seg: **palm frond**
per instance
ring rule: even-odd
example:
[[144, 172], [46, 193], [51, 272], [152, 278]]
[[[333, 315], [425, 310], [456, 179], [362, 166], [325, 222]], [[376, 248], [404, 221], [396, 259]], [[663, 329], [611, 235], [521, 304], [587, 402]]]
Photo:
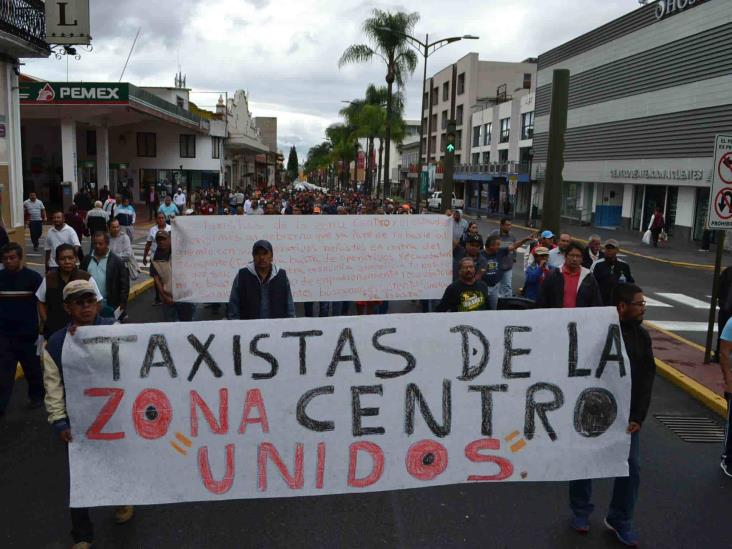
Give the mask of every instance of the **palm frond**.
[[370, 61], [377, 52], [367, 45], [363, 44], [355, 44], [346, 48], [338, 62], [339, 69], [346, 64], [365, 62]]

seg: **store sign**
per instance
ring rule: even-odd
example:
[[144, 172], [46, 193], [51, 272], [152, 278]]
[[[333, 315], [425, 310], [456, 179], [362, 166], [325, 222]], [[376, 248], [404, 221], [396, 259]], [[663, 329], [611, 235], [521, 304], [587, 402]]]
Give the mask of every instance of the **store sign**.
[[45, 0], [46, 39], [49, 44], [76, 45], [86, 45], [90, 43], [91, 39], [90, 31], [89, 0], [67, 0], [59, 1]]
[[700, 4], [706, 0], [659, 0], [656, 5], [655, 15], [657, 20], [659, 20]]
[[65, 83], [43, 82], [21, 82], [19, 95], [21, 103], [28, 104], [46, 103], [51, 104], [65, 104], [126, 103], [130, 97], [127, 83]]
[[651, 179], [674, 180], [683, 180], [700, 181], [704, 179], [704, 170], [686, 169], [629, 169], [610, 169], [610, 175], [612, 179]]

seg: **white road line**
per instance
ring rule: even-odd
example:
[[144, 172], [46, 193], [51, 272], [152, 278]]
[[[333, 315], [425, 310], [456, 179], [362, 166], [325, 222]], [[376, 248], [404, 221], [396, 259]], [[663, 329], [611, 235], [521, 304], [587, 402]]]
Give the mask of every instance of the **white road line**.
[[694, 308], [703, 309], [709, 309], [709, 304], [695, 298], [690, 297], [684, 294], [676, 293], [662, 293], [656, 292], [656, 295], [675, 301], [684, 305], [690, 306]]
[[645, 299], [647, 307], [660, 307], [671, 308], [674, 306], [654, 299], [647, 296], [645, 296]]
[[[706, 332], [708, 328], [707, 322], [695, 322], [673, 321], [663, 321], [651, 320], [649, 319], [650, 322], [659, 327], [668, 331], [675, 332]], [[715, 322], [714, 330], [716, 333], [717, 329]]]

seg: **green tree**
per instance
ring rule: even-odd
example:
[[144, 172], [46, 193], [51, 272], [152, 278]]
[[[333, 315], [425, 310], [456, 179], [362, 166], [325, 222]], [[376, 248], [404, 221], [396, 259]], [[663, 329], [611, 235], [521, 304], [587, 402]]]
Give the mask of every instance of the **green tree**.
[[309, 180], [313, 177], [317, 177], [318, 184], [324, 184], [323, 172], [329, 169], [332, 163], [332, 145], [329, 141], [325, 141], [310, 148], [304, 166], [304, 170], [307, 175]]
[[419, 14], [415, 12], [411, 13], [400, 12], [392, 13], [378, 9], [373, 9], [371, 17], [365, 20], [363, 24], [363, 30], [372, 45], [362, 44], [351, 45], [344, 52], [339, 61], [339, 67], [352, 63], [369, 62], [375, 57], [380, 58], [387, 66], [386, 80], [387, 86], [386, 119], [384, 137], [385, 142], [384, 175], [384, 186], [385, 194], [389, 193], [389, 178], [390, 144], [392, 135], [393, 93], [393, 85], [396, 81], [398, 88], [403, 88], [405, 77], [413, 73], [417, 65], [417, 55], [409, 46], [405, 35], [411, 32], [419, 19]]
[[346, 124], [337, 123], [330, 126], [326, 129], [326, 135], [332, 147], [331, 156], [335, 165], [339, 160], [342, 164], [341, 179], [341, 189], [348, 188], [349, 163], [356, 158], [357, 143], [357, 135], [354, 127]]
[[287, 164], [287, 172], [289, 179], [291, 182], [296, 180], [298, 176], [299, 170], [298, 156], [297, 155], [296, 147], [292, 144], [289, 154]]

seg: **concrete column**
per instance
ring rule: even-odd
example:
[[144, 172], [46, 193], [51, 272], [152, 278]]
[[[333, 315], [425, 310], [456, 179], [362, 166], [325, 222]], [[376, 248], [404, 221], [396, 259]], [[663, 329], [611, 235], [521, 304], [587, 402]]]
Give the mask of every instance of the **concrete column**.
[[12, 63], [0, 61], [0, 124], [4, 125], [5, 134], [0, 140], [0, 195], [2, 202], [0, 209], [2, 221], [12, 240], [23, 244], [24, 238], [24, 224], [22, 204], [23, 200], [23, 192], [20, 120], [18, 88], [18, 79]]
[[102, 189], [105, 185], [109, 187], [109, 129], [105, 126], [96, 127], [96, 148], [97, 154], [96, 158], [97, 166], [97, 189]]
[[63, 119], [61, 122], [61, 135], [62, 163], [63, 181], [70, 181], [72, 196], [79, 190], [77, 173], [78, 167], [77, 145], [76, 134], [76, 120]]

